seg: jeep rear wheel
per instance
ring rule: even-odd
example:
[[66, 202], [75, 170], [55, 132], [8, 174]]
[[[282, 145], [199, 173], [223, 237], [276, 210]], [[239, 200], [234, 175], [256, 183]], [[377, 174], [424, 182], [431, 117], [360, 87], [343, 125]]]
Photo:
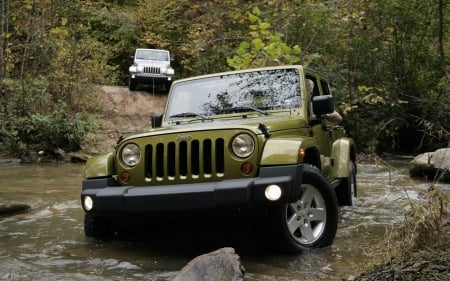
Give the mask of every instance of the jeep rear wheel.
[[353, 197], [356, 197], [357, 195], [356, 174], [356, 170], [355, 165], [353, 161], [350, 161], [348, 171], [348, 177], [344, 178], [341, 179], [341, 183], [335, 189], [335, 191], [339, 207], [340, 206], [352, 206], [353, 204]]
[[330, 185], [318, 169], [312, 166], [305, 166], [303, 174], [302, 183], [300, 187], [300, 194], [295, 202], [287, 203], [271, 210], [271, 212], [266, 230], [272, 246], [278, 251], [289, 253], [295, 253], [312, 249], [325, 247], [331, 245], [334, 239], [336, 233], [338, 220], [338, 207], [335, 195]]

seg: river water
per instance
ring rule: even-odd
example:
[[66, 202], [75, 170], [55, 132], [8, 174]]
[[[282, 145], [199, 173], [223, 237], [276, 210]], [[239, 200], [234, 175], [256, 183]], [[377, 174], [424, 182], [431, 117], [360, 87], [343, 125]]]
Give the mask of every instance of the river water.
[[[359, 164], [357, 178], [359, 195], [353, 207], [341, 208], [337, 236], [333, 245], [326, 249], [289, 256], [277, 255], [260, 250], [253, 237], [243, 230], [224, 233], [186, 233], [182, 231], [164, 236], [134, 239], [127, 241], [112, 241], [102, 242], [85, 238], [83, 231], [83, 214], [79, 198], [83, 166], [79, 164], [67, 164], [0, 166], [0, 202], [24, 202], [32, 207], [29, 212], [0, 218], [0, 280], [168, 280], [172, 280], [180, 269], [193, 258], [225, 246], [234, 247], [246, 271], [244, 280], [341, 280], [352, 275], [366, 258], [365, 252], [383, 238], [385, 231], [402, 221], [405, 210], [403, 206], [409, 200], [417, 200], [431, 185], [422, 181], [412, 181], [407, 175], [407, 159], [392, 159], [388, 162], [394, 169], [367, 159]], [[443, 187], [448, 190], [448, 185]]]

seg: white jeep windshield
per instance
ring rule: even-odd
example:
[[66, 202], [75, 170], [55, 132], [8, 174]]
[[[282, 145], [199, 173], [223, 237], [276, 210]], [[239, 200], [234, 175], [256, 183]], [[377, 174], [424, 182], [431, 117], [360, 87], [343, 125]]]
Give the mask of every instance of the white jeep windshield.
[[144, 49], [139, 49], [141, 50], [137, 50], [135, 56], [136, 59], [145, 60], [167, 61], [169, 60], [167, 51], [160, 50]]
[[255, 111], [262, 112], [266, 110], [285, 109], [297, 108], [301, 106], [300, 91], [300, 84], [298, 70], [289, 68], [287, 69], [278, 69], [238, 73], [204, 78], [177, 83], [172, 89], [167, 111], [166, 118], [170, 119], [187, 117], [208, 116], [246, 111]]

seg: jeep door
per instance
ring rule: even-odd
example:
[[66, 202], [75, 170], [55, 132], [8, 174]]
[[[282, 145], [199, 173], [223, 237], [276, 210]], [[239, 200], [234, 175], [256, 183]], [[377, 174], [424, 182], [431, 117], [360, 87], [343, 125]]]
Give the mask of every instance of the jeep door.
[[[327, 178], [330, 178], [331, 174], [331, 166], [332, 164], [331, 153], [333, 134], [331, 129], [330, 122], [327, 121], [319, 116], [315, 116], [310, 105], [309, 114], [309, 118], [311, 126], [311, 134], [316, 144], [319, 149], [321, 157], [321, 167], [318, 167]], [[323, 90], [321, 86], [321, 80], [316, 77], [307, 75], [306, 78], [312, 81], [314, 85], [312, 92], [309, 96], [318, 96], [324, 94]], [[326, 88], [329, 92], [328, 84], [325, 82], [327, 86]]]

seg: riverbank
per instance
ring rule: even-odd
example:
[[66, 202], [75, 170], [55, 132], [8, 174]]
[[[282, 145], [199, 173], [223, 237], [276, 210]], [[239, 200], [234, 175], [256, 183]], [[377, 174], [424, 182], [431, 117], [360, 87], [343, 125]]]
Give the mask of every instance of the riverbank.
[[151, 128], [151, 116], [153, 112], [162, 112], [164, 108], [167, 98], [167, 93], [163, 92], [131, 91], [126, 87], [110, 86], [101, 86], [95, 94], [101, 107], [101, 111], [99, 115], [99, 129], [87, 135], [82, 145], [83, 151], [89, 154], [105, 153], [112, 150], [120, 136], [139, 132], [147, 130]]
[[431, 281], [444, 280], [450, 280], [450, 220], [449, 216], [450, 198], [449, 194], [439, 188], [432, 185], [425, 196], [424, 200], [419, 203], [410, 202], [410, 210], [405, 216], [404, 222], [398, 227], [391, 229], [381, 243], [368, 249], [368, 262], [363, 266], [362, 271], [356, 278], [348, 279], [354, 281], [402, 280], [427, 280]]

